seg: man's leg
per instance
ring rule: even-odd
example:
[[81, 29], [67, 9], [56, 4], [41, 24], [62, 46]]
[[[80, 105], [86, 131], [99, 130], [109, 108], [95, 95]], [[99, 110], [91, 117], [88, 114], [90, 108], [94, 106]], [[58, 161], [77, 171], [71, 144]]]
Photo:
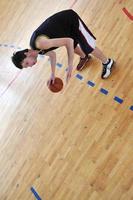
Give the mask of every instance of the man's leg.
[[86, 55], [82, 50], [78, 44], [74, 50], [75, 53], [81, 57], [79, 58], [85, 58]]
[[92, 55], [100, 60], [101, 60], [101, 61], [103, 64], [107, 62], [108, 60], [108, 58], [104, 55], [100, 49], [96, 47], [91, 53]]
[[113, 66], [114, 62], [115, 61], [111, 59], [106, 57], [100, 49], [96, 47], [91, 53], [91, 54], [97, 58], [102, 62], [103, 68], [101, 78], [106, 79], [104, 78], [108, 78], [111, 73], [111, 70]]
[[80, 46], [85, 53], [87, 54], [91, 54], [97, 58], [102, 62], [103, 68], [102, 72], [101, 77], [102, 78], [104, 79], [109, 77], [111, 73], [112, 65], [113, 67], [114, 62], [113, 60], [109, 58], [109, 59], [104, 55], [100, 49], [96, 47], [96, 39], [95, 37], [86, 26], [82, 20], [79, 20], [79, 30], [78, 34], [77, 39], [80, 45]]

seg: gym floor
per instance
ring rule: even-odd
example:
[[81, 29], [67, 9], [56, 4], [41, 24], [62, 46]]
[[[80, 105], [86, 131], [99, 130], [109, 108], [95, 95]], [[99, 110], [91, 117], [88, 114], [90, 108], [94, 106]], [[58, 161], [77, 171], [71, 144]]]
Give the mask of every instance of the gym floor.
[[[102, 0], [39, 0], [1, 0], [0, 3], [0, 69], [0, 200], [31, 200], [33, 199], [52, 200], [133, 200], [133, 49], [133, 4], [132, 0], [112, 0], [108, 1]], [[76, 66], [80, 58], [75, 54], [74, 63], [75, 67], [69, 84], [59, 93], [55, 94], [49, 91], [46, 85], [50, 75], [50, 64], [47, 56], [40, 56], [38, 62], [33, 68], [29, 68], [22, 70], [15, 68], [11, 61], [11, 57], [14, 51], [29, 47], [29, 40], [32, 33], [47, 17], [59, 11], [70, 8], [74, 9], [81, 17], [89, 28], [97, 38], [97, 45], [107, 56], [112, 58], [116, 61], [116, 65], [113, 70], [111, 75], [106, 81], [100, 78], [102, 67], [101, 63], [94, 57], [90, 60], [85, 68], [80, 72], [76, 71]], [[61, 78], [65, 82], [67, 63], [67, 54], [65, 48], [56, 49], [57, 55], [56, 75]]]

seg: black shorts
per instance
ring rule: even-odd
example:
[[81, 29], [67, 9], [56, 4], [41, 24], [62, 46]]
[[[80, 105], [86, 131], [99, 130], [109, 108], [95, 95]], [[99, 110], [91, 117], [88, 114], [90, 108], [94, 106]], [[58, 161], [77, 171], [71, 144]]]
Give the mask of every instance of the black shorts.
[[84, 52], [85, 54], [89, 54], [90, 53], [95, 49], [96, 45], [96, 38], [88, 28], [83, 21], [78, 15], [78, 14], [73, 11], [76, 16], [77, 14], [77, 18], [75, 18], [75, 24], [77, 24], [77, 19], [78, 21], [78, 25], [74, 26], [73, 33], [74, 45], [74, 49], [79, 44], [81, 48]]

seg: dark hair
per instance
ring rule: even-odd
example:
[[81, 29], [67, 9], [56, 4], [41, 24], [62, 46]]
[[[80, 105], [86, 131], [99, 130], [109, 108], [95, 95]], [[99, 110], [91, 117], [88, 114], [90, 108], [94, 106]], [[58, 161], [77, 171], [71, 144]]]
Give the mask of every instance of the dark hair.
[[12, 60], [12, 61], [17, 68], [22, 69], [23, 68], [22, 63], [22, 62], [26, 57], [25, 53], [28, 52], [28, 49], [26, 49], [13, 53]]

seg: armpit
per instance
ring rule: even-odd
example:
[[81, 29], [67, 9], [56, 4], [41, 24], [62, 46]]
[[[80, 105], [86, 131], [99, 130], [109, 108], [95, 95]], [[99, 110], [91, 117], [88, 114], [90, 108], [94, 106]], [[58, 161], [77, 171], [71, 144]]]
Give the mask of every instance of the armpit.
[[35, 43], [36, 47], [39, 49], [44, 49], [45, 42], [48, 38], [49, 40], [49, 37], [45, 35], [41, 35], [37, 37]]

